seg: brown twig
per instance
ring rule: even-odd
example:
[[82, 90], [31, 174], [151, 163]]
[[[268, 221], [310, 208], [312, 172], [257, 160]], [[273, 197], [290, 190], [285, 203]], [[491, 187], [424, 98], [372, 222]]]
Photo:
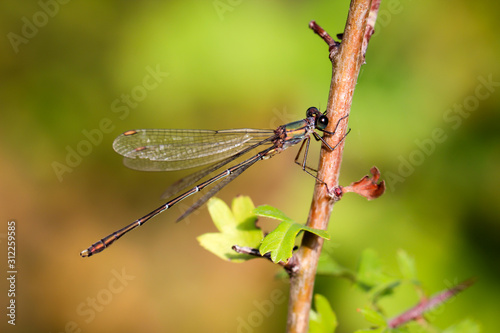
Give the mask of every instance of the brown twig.
[[451, 288], [445, 290], [437, 294], [429, 299], [424, 299], [418, 304], [414, 307], [397, 316], [389, 321], [388, 326], [391, 328], [396, 328], [410, 321], [419, 319], [423, 317], [424, 313], [442, 304], [460, 292], [466, 289], [474, 283], [474, 279], [470, 279], [459, 284]]
[[[242, 254], [247, 254], [253, 256], [267, 259], [272, 262], [271, 256], [269, 252], [263, 255], [261, 255], [259, 249], [249, 247], [245, 247], [236, 245], [233, 245], [232, 248], [235, 252]], [[281, 260], [278, 264], [282, 266], [290, 276], [296, 273], [299, 267], [296, 262], [296, 258], [292, 257], [286, 262], [281, 262]]]
[[[327, 113], [329, 120], [329, 126], [327, 130], [332, 131], [341, 118], [349, 115], [353, 92], [356, 84], [361, 65], [364, 63], [364, 53], [371, 33], [367, 34], [367, 25], [373, 27], [375, 20], [367, 24], [370, 11], [374, 6], [378, 10], [379, 0], [351, 0], [350, 8], [340, 47], [331, 36], [314, 22], [309, 25], [329, 46], [333, 71], [327, 107]], [[291, 276], [290, 294], [287, 325], [287, 333], [304, 333], [308, 331], [309, 314], [318, 260], [324, 240], [310, 233], [305, 233], [300, 248], [294, 256], [299, 268], [297, 272]], [[344, 145], [344, 137], [347, 130], [347, 121], [343, 119], [334, 135], [324, 138], [332, 147], [342, 140], [335, 150], [331, 152], [322, 149], [318, 171], [318, 178], [323, 180], [328, 186], [317, 184], [313, 198], [307, 224], [313, 228], [326, 230], [334, 202], [327, 188], [338, 188], [338, 180]], [[376, 18], [376, 10], [374, 14]]]
[[330, 60], [331, 58], [331, 61], [338, 51], [339, 47], [340, 47], [340, 43], [335, 41], [327, 32], [314, 21], [309, 22], [309, 27], [317, 34], [328, 44], [330, 53]]

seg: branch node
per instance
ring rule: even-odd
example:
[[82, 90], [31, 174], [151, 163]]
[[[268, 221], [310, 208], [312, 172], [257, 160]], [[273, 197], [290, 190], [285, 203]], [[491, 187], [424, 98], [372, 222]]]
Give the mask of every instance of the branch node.
[[329, 51], [330, 59], [333, 60], [333, 58], [338, 52], [340, 45], [340, 43], [336, 41], [320, 26], [319, 26], [314, 20], [309, 23], [309, 27], [317, 34], [327, 43], [329, 47]]
[[344, 193], [343, 187], [341, 186], [336, 186], [338, 187], [334, 187], [332, 191], [328, 190], [328, 194], [331, 199], [335, 202], [339, 201], [342, 197]]

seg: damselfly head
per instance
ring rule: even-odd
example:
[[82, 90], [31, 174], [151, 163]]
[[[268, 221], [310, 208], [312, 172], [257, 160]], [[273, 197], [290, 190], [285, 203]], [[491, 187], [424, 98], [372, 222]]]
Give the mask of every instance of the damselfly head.
[[326, 115], [322, 113], [315, 107], [311, 107], [307, 110], [306, 115], [308, 117], [313, 117], [315, 120], [315, 127], [320, 130], [324, 130], [327, 127], [328, 123], [328, 119]]

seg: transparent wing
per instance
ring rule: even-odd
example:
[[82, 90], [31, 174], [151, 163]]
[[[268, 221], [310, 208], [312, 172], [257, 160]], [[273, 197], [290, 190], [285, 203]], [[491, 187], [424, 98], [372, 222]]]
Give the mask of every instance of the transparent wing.
[[272, 145], [272, 140], [264, 141], [275, 135], [274, 130], [240, 129], [222, 130], [218, 131], [206, 130], [153, 129], [141, 129], [128, 131], [118, 136], [113, 143], [114, 150], [124, 157], [124, 164], [129, 168], [146, 171], [171, 171], [185, 169], [215, 163], [240, 152], [251, 146], [263, 141]]
[[[179, 180], [168, 187], [164, 192], [161, 197], [162, 199], [166, 199], [172, 196], [176, 193], [185, 188], [194, 185], [198, 181], [207, 176], [211, 173], [221, 168], [227, 164], [242, 156], [252, 150], [263, 145], [270, 143], [276, 138], [276, 134], [272, 136], [267, 138], [266, 139], [248, 147], [229, 157], [215, 163], [210, 166], [204, 168]], [[270, 147], [263, 152], [266, 152], [274, 147]]]
[[240, 166], [236, 169], [228, 176], [219, 182], [200, 198], [181, 215], [176, 221], [177, 223], [189, 215], [201, 206], [218, 192], [236, 178], [248, 168], [259, 160], [258, 158], [254, 158], [251, 162], [246, 163]]

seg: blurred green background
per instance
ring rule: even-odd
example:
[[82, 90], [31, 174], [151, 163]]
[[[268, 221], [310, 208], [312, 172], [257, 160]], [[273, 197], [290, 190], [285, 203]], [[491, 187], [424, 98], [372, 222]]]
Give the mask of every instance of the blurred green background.
[[[0, 155], [0, 216], [1, 266], [6, 276], [6, 243], [7, 221], [17, 222], [17, 332], [197, 332], [243, 332], [242, 323], [253, 322], [252, 332], [285, 331], [286, 299], [259, 317], [259, 305], [278, 293], [288, 294], [288, 284], [273, 278], [278, 268], [261, 259], [242, 264], [225, 263], [198, 246], [195, 236], [214, 230], [205, 207], [181, 224], [172, 223], [192, 200], [172, 209], [95, 257], [83, 259], [77, 254], [104, 235], [131, 222], [161, 204], [159, 196], [168, 185], [186, 173], [145, 173], [126, 169], [111, 147], [114, 137], [127, 130], [137, 128], [271, 128], [303, 117], [308, 106], [326, 107], [331, 71], [326, 44], [307, 27], [313, 18], [333, 35], [343, 32], [349, 1], [105, 1], [69, 2], [44, 0], [2, 3], [0, 27], [3, 38], [0, 59]], [[497, 329], [500, 259], [498, 192], [500, 155], [499, 125], [500, 87], [498, 3], [484, 1], [424, 2], [396, 0], [382, 2], [379, 18], [355, 92], [341, 176], [344, 186], [362, 177], [376, 164], [389, 185], [385, 196], [370, 202], [354, 195], [347, 195], [335, 206], [329, 230], [333, 239], [326, 245], [340, 263], [354, 269], [362, 249], [373, 248], [381, 255], [390, 272], [397, 272], [396, 251], [402, 247], [414, 256], [423, 285], [431, 294], [469, 277], [479, 277], [477, 284], [440, 309], [435, 323], [443, 328], [467, 316], [481, 322], [486, 333]], [[227, 203], [237, 194], [250, 195], [256, 205], [271, 204], [301, 222], [307, 218], [314, 182], [293, 163], [295, 148], [255, 166], [219, 194]], [[366, 305], [365, 296], [342, 280], [321, 277], [317, 280], [316, 291], [327, 296], [340, 319], [339, 333], [369, 326], [354, 309]], [[416, 302], [418, 298], [410, 291], [385, 303], [390, 318]], [[8, 303], [6, 278], [0, 284], [3, 314]], [[12, 329], [4, 314], [0, 329]], [[316, 164], [319, 144], [309, 161]], [[73, 150], [81, 153], [67, 157]]]

